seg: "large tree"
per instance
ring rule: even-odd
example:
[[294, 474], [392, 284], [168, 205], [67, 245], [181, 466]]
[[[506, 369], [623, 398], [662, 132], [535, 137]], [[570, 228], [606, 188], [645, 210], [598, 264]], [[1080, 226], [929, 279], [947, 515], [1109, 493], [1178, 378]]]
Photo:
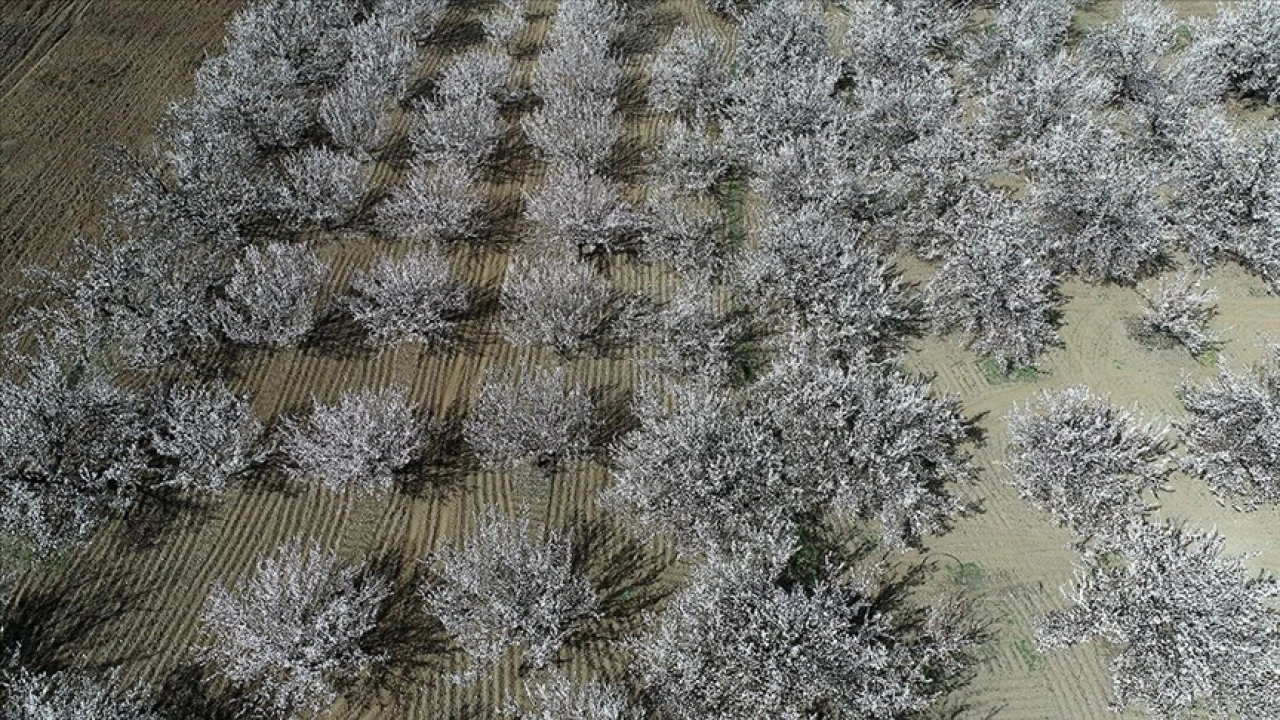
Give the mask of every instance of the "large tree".
[[961, 507], [947, 485], [968, 479], [972, 471], [959, 447], [968, 433], [955, 401], [931, 396], [927, 388], [890, 366], [858, 362], [843, 370], [823, 365], [809, 354], [801, 353], [778, 362], [770, 372], [740, 393], [698, 383], [676, 390], [672, 408], [656, 393], [645, 394], [636, 408], [641, 427], [621, 439], [613, 450], [615, 485], [603, 494], [607, 503], [619, 506], [651, 529], [671, 533], [688, 548], [715, 549], [756, 537], [789, 535], [795, 523], [828, 513], [877, 521], [884, 541], [894, 545], [913, 542], [922, 534], [941, 528]]
[[922, 612], [912, 623], [911, 612], [887, 608], [874, 575], [820, 579], [810, 587], [779, 584], [779, 575], [787, 559], [786, 551], [766, 553], [763, 563], [754, 558], [713, 555], [695, 569], [687, 587], [673, 597], [667, 608], [655, 617], [651, 632], [630, 643], [635, 671], [657, 715], [674, 720], [800, 720], [804, 718], [908, 718], [931, 708], [966, 662], [974, 640], [972, 631], [951, 603], [941, 603]]
[[1155, 719], [1206, 714], [1211, 717], [1262, 720], [1280, 715], [1280, 617], [1275, 604], [1280, 595], [1280, 583], [1269, 573], [1251, 577], [1241, 557], [1223, 555], [1224, 538], [1169, 523], [1155, 525], [1135, 520], [1107, 547], [1089, 552], [1074, 585], [1065, 591], [1073, 607], [1044, 617], [1039, 632], [1041, 645], [1053, 649], [1101, 638], [1117, 650], [1111, 666], [1115, 707], [1141, 706]]
[[335, 554], [316, 545], [294, 541], [281, 546], [273, 555], [260, 559], [254, 571], [232, 587], [217, 582], [211, 589], [201, 614], [202, 640], [197, 653], [216, 673], [244, 690], [249, 712], [276, 717], [317, 716], [335, 702], [340, 686], [368, 671], [379, 658], [361, 644], [374, 627], [381, 603], [390, 593], [385, 581], [370, 574], [364, 566], [344, 565]]
[[1013, 482], [1024, 498], [1051, 514], [1054, 520], [1081, 536], [1109, 535], [1122, 529], [1129, 520], [1140, 515], [1146, 509], [1143, 493], [1160, 488], [1173, 467], [1165, 456], [1169, 448], [1164, 428], [1141, 421], [1080, 385], [1059, 391], [1045, 391], [1030, 406], [1015, 406], [1007, 418], [1009, 428], [1008, 465], [1013, 474]]
[[459, 545], [446, 544], [428, 560], [435, 579], [420, 589], [429, 611], [437, 617], [466, 653], [469, 667], [455, 679], [470, 680], [489, 669], [510, 650], [518, 647], [524, 664], [535, 668], [547, 665], [581, 623], [596, 615], [600, 598], [575, 561], [571, 539], [556, 532], [532, 529], [527, 511], [512, 519], [491, 506], [476, 517], [475, 531]]

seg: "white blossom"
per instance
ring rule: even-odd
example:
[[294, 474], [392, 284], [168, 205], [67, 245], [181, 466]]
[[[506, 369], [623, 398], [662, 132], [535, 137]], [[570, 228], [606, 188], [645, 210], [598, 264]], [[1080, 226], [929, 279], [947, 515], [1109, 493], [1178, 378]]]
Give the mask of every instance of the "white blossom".
[[553, 531], [534, 532], [526, 509], [518, 518], [509, 518], [490, 505], [476, 519], [475, 531], [459, 545], [447, 544], [427, 560], [437, 579], [420, 588], [428, 610], [437, 617], [466, 653], [469, 667], [454, 680], [470, 681], [499, 661], [510, 648], [519, 648], [524, 666], [539, 668], [548, 664], [582, 623], [596, 616], [599, 600], [597, 592], [575, 563], [570, 538]]
[[1142, 494], [1160, 488], [1173, 468], [1167, 458], [1169, 443], [1165, 440], [1166, 428], [1143, 422], [1080, 385], [1059, 391], [1044, 391], [1031, 406], [1015, 406], [1006, 418], [1009, 426], [1008, 466], [1013, 474], [1013, 482], [1024, 498], [1052, 515], [1055, 521], [1081, 536], [1109, 536], [1120, 531], [1148, 508]]
[[389, 387], [377, 390], [344, 391], [335, 405], [316, 404], [311, 414], [303, 418], [287, 418], [282, 422], [280, 448], [289, 462], [287, 469], [290, 475], [303, 480], [316, 480], [335, 493], [350, 489], [357, 494], [384, 494], [391, 489], [396, 473], [413, 459], [421, 443], [421, 432], [404, 388]]
[[502, 336], [513, 345], [549, 345], [563, 355], [571, 354], [603, 331], [613, 293], [610, 284], [590, 264], [567, 253], [554, 252], [518, 253], [509, 261], [504, 278], [500, 299], [502, 310], [499, 327]]
[[1280, 713], [1280, 617], [1275, 608], [1280, 586], [1270, 573], [1251, 578], [1240, 556], [1223, 556], [1223, 537], [1166, 523], [1157, 525], [1134, 521], [1108, 550], [1088, 554], [1073, 586], [1063, 591], [1074, 606], [1043, 618], [1039, 624], [1040, 644], [1053, 649], [1099, 638], [1116, 649], [1110, 669], [1116, 710], [1139, 704], [1154, 718], [1198, 716], [1260, 720]]
[[1237, 373], [1223, 367], [1215, 380], [1201, 384], [1186, 382], [1178, 390], [1179, 396], [1191, 416], [1181, 427], [1187, 449], [1184, 467], [1207, 482], [1218, 497], [1250, 508], [1261, 502], [1280, 501], [1280, 357], [1275, 357], [1247, 372]]
[[485, 464], [492, 467], [512, 466], [527, 463], [545, 467], [584, 456], [589, 449], [594, 422], [592, 399], [579, 383], [569, 384], [565, 368], [531, 367], [523, 363], [517, 367], [508, 367], [488, 371], [472, 401], [471, 413], [464, 424], [464, 433], [468, 444]]
[[225, 289], [226, 299], [217, 301], [217, 315], [223, 332], [233, 341], [254, 345], [287, 346], [297, 343], [312, 329], [316, 304], [327, 269], [311, 250], [301, 244], [271, 243], [262, 251], [251, 245], [236, 263], [234, 272]]
[[379, 658], [361, 647], [361, 641], [374, 627], [380, 604], [390, 594], [386, 582], [369, 574], [364, 566], [344, 566], [336, 555], [314, 543], [295, 541], [280, 546], [273, 555], [260, 559], [254, 571], [235, 585], [213, 584], [201, 614], [202, 644], [197, 647], [198, 654], [219, 675], [246, 691], [249, 712], [263, 713], [275, 717], [318, 716], [333, 704], [342, 685], [368, 671]]
[[344, 301], [355, 320], [368, 330], [370, 341], [374, 343], [397, 343], [412, 339], [429, 344], [449, 338], [455, 330], [460, 317], [468, 307], [468, 293], [466, 287], [452, 275], [447, 258], [434, 246], [429, 250], [412, 252], [400, 258], [382, 257], [369, 271], [358, 271], [351, 283], [355, 294]]
[[1212, 289], [1201, 289], [1201, 280], [1192, 282], [1188, 274], [1183, 273], [1167, 281], [1161, 279], [1153, 295], [1142, 294], [1145, 306], [1138, 319], [1139, 330], [1145, 334], [1164, 336], [1172, 339], [1186, 347], [1193, 355], [1200, 355], [1220, 345], [1222, 340], [1208, 328], [1208, 323], [1216, 312], [1216, 292]]

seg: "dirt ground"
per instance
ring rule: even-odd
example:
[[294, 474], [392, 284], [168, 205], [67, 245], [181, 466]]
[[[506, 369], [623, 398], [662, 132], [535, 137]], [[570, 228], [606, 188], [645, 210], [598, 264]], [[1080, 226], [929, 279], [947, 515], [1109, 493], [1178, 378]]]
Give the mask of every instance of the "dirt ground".
[[[234, 582], [277, 545], [301, 534], [337, 548], [345, 556], [416, 562], [444, 542], [462, 538], [477, 510], [490, 503], [512, 512], [524, 504], [554, 527], [595, 516], [594, 495], [609, 482], [603, 465], [588, 461], [547, 480], [515, 474], [466, 471], [428, 473], [385, 499], [352, 499], [270, 477], [258, 478], [215, 502], [117, 522], [18, 598], [16, 624], [30, 623], [28, 648], [54, 665], [119, 666], [125, 678], [151, 684], [197, 713], [219, 695], [192, 662], [198, 613], [211, 582]], [[928, 540], [927, 552], [941, 567], [938, 582], [974, 595], [994, 634], [976, 678], [955, 700], [968, 705], [967, 718], [1084, 720], [1109, 716], [1106, 655], [1096, 646], [1041, 656], [1031, 638], [1031, 619], [1064, 603], [1058, 588], [1072, 578], [1074, 553], [1065, 546], [1069, 537], [1016, 495], [1002, 467], [1005, 412], [1044, 389], [1083, 383], [1150, 418], [1178, 419], [1182, 412], [1173, 390], [1185, 378], [1207, 378], [1214, 372], [1179, 349], [1149, 349], [1130, 338], [1126, 324], [1141, 302], [1134, 289], [1065, 283], [1064, 347], [1050, 352], [1034, 381], [991, 381], [953, 338], [928, 337], [917, 342], [906, 359], [908, 368], [934, 376], [936, 391], [956, 394], [989, 435], [973, 453], [982, 474], [966, 494], [982, 501], [983, 511], [960, 521], [951, 533]], [[0, 270], [11, 285], [16, 268], [57, 258], [77, 234], [92, 234], [108, 194], [93, 180], [94, 145], [111, 141], [142, 150], [168, 103], [190, 91], [193, 73], [204, 53], [216, 51], [238, 0], [9, 0], [0, 6]], [[332, 342], [298, 350], [243, 353], [234, 364], [235, 383], [254, 396], [255, 410], [264, 420], [363, 385], [403, 384], [421, 406], [441, 415], [463, 407], [487, 367], [554, 360], [549, 354], [510, 347], [496, 338], [489, 318], [480, 317], [468, 329], [468, 341], [446, 349], [411, 344], [381, 351], [344, 347], [338, 334]], [[413, 646], [396, 646], [394, 672], [339, 704], [332, 718], [480, 718], [518, 683], [514, 662], [504, 663], [491, 681], [458, 688], [444, 678], [453, 660], [430, 650], [433, 639], [412, 637]], [[1219, 507], [1201, 483], [1180, 475], [1158, 500], [1162, 514], [1225, 533], [1232, 551], [1258, 551], [1253, 567], [1280, 568], [1280, 511], [1272, 507], [1245, 514]], [[1228, 265], [1207, 280], [1221, 294], [1215, 328], [1228, 339], [1221, 360], [1237, 369], [1257, 359], [1263, 339], [1280, 339], [1280, 301], [1255, 277]], [[640, 373], [627, 355], [574, 358], [573, 378], [617, 401], [635, 384]], [[319, 252], [332, 267], [329, 283], [336, 293], [346, 288], [352, 272], [393, 248], [356, 236], [325, 242]], [[495, 288], [507, 261], [505, 252], [459, 253], [454, 266], [474, 288]], [[613, 656], [592, 647], [567, 653], [572, 673], [615, 676], [620, 670]], [[620, 286], [662, 289], [667, 278], [655, 271], [619, 266], [614, 281]], [[718, 24], [692, 0], [670, 0], [662, 7], [702, 26]], [[1185, 14], [1212, 12], [1212, 2], [1173, 3]], [[555, 0], [535, 0], [533, 10], [552, 14]]]

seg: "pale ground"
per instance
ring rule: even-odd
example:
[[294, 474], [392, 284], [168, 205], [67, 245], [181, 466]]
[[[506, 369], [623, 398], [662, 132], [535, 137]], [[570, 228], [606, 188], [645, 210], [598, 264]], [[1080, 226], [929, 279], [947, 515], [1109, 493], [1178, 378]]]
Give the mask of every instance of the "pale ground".
[[[30, 585], [18, 606], [40, 621], [32, 646], [56, 662], [121, 665], [126, 676], [164, 686], [166, 697], [189, 695], [192, 709], [209, 690], [190, 666], [197, 614], [211, 582], [233, 582], [278, 543], [302, 534], [337, 547], [344, 556], [391, 555], [416, 561], [446, 540], [462, 538], [476, 510], [491, 502], [511, 511], [524, 504], [554, 527], [595, 515], [593, 495], [609, 481], [602, 465], [585, 462], [548, 482], [508, 473], [465, 471], [424, 475], [417, 486], [381, 499], [350, 499], [266, 477], [172, 523], [117, 522], [44, 582]], [[1125, 322], [1141, 302], [1134, 290], [1066, 283], [1063, 348], [1048, 353], [1044, 375], [1033, 382], [990, 383], [977, 366], [977, 358], [947, 337], [917, 341], [906, 361], [909, 368], [934, 375], [937, 391], [957, 394], [988, 432], [986, 445], [973, 451], [982, 476], [968, 492], [985, 510], [960, 521], [952, 532], [928, 541], [928, 551], [943, 569], [937, 584], [972, 593], [994, 632], [975, 682], [956, 699], [973, 706], [963, 717], [1083, 720], [1108, 716], [1106, 656], [1096, 647], [1042, 657], [1031, 642], [1031, 618], [1063, 604], [1058, 588], [1072, 577], [1074, 553], [1065, 547], [1069, 537], [1015, 495], [997, 463], [1004, 453], [1004, 413], [1041, 390], [1084, 383], [1151, 418], [1177, 419], [1182, 413], [1173, 390], [1184, 377], [1208, 378], [1213, 372], [1180, 350], [1150, 350], [1128, 337]], [[238, 1], [32, 0], [0, 8], [0, 104], [0, 237], [10, 235], [0, 253], [10, 283], [16, 267], [57, 257], [76, 234], [91, 232], [107, 195], [92, 182], [93, 144], [110, 141], [144, 149], [168, 102], [190, 91], [192, 74], [203, 53], [217, 51], [225, 22]], [[549, 354], [515, 349], [494, 338], [488, 320], [479, 317], [468, 331], [478, 342], [444, 350], [411, 345], [380, 351], [323, 347], [275, 353], [247, 352], [235, 362], [236, 383], [255, 397], [255, 409], [263, 419], [308, 407], [313, 396], [328, 401], [346, 387], [402, 383], [422, 406], [441, 412], [465, 402], [487, 367], [530, 360], [554, 362]], [[513, 662], [504, 665], [491, 681], [458, 689], [442, 678], [450, 661], [423, 651], [406, 653], [395, 666], [397, 676], [333, 717], [392, 718], [477, 717], [517, 683]], [[1253, 566], [1280, 568], [1280, 523], [1276, 507], [1245, 514], [1221, 508], [1198, 481], [1177, 476], [1171, 492], [1159, 498], [1162, 514], [1226, 533], [1232, 551], [1258, 550]], [[1221, 358], [1234, 368], [1258, 358], [1261, 338], [1280, 338], [1280, 301], [1239, 268], [1223, 267], [1209, 279], [1221, 296], [1215, 327], [1229, 339]], [[341, 293], [354, 270], [393, 248], [355, 236], [324, 244], [320, 254], [332, 264], [331, 287]], [[638, 375], [627, 356], [574, 359], [573, 376], [593, 388], [627, 390]], [[506, 262], [505, 252], [458, 256], [455, 267], [475, 286], [494, 286]], [[617, 674], [616, 658], [589, 648], [567, 654], [575, 673]], [[662, 288], [661, 274], [620, 268], [615, 279], [621, 286]], [[668, 4], [700, 25], [713, 22], [686, 0]], [[1211, 2], [1175, 3], [1185, 14], [1212, 11]], [[382, 166], [377, 181], [392, 182], [397, 174]], [[538, 0], [534, 9], [552, 12], [554, 1]], [[518, 186], [495, 187], [495, 195], [513, 195]], [[61, 609], [53, 620], [39, 614], [50, 606]], [[429, 71], [442, 59], [425, 57]]]

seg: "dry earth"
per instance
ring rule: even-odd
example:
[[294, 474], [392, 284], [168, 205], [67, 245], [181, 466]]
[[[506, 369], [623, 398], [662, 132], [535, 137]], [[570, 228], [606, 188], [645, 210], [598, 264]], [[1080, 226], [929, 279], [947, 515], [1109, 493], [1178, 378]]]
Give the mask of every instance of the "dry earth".
[[[122, 667], [125, 677], [154, 684], [196, 717], [212, 712], [221, 690], [209, 687], [189, 656], [199, 610], [211, 582], [233, 582], [282, 541], [302, 534], [338, 548], [343, 555], [414, 563], [445, 541], [460, 539], [478, 508], [493, 503], [511, 511], [524, 504], [554, 527], [595, 516], [593, 495], [609, 481], [601, 463], [585, 462], [548, 479], [459, 468], [424, 469], [387, 499], [353, 499], [263, 476], [210, 505], [116, 522], [58, 568], [28, 582], [15, 607], [15, 624], [29, 623], [29, 649], [56, 664]], [[1083, 383], [1153, 418], [1177, 419], [1182, 412], [1173, 390], [1185, 378], [1205, 378], [1214, 372], [1179, 350], [1146, 348], [1130, 338], [1125, 324], [1141, 302], [1134, 290], [1073, 283], [1065, 284], [1064, 347], [1049, 354], [1036, 380], [991, 382], [974, 357], [948, 337], [917, 341], [906, 360], [909, 368], [934, 376], [937, 390], [957, 394], [987, 432], [986, 444], [973, 452], [982, 474], [967, 494], [982, 501], [983, 511], [960, 521], [952, 532], [929, 541], [928, 554], [939, 562], [938, 585], [971, 593], [994, 631], [977, 678], [956, 700], [972, 706], [963, 717], [1082, 720], [1109, 716], [1106, 655], [1095, 646], [1042, 657], [1031, 639], [1031, 618], [1063, 604], [1058, 588], [1072, 577], [1074, 555], [1066, 546], [1068, 536], [1016, 496], [998, 463], [1005, 449], [1003, 414], [1041, 390]], [[204, 53], [216, 50], [237, 0], [12, 0], [0, 5], [0, 217], [0, 262], [8, 285], [22, 265], [56, 259], [77, 234], [92, 233], [108, 194], [93, 181], [94, 145], [110, 141], [144, 149], [168, 102], [189, 92], [195, 67]], [[351, 347], [341, 323], [329, 323], [321, 341], [292, 352], [244, 352], [234, 360], [235, 381], [255, 397], [255, 410], [265, 420], [362, 385], [403, 384], [422, 407], [439, 417], [463, 408], [487, 367], [555, 360], [551, 355], [514, 348], [495, 337], [491, 315], [476, 314], [462, 343], [445, 349], [408, 345], [380, 351]], [[389, 644], [393, 671], [336, 708], [332, 717], [387, 718], [484, 717], [517, 683], [515, 663], [507, 662], [490, 681], [459, 688], [443, 678], [453, 660], [431, 649], [438, 639], [408, 632]], [[1162, 514], [1223, 531], [1233, 551], [1259, 551], [1254, 567], [1280, 568], [1280, 513], [1273, 507], [1246, 514], [1219, 507], [1200, 482], [1180, 476], [1159, 500]], [[1257, 358], [1262, 338], [1280, 338], [1280, 302], [1255, 278], [1230, 265], [1216, 270], [1209, 281], [1221, 294], [1215, 327], [1229, 338], [1221, 359], [1238, 368]], [[572, 375], [618, 405], [640, 376], [628, 352], [573, 358]], [[331, 265], [330, 287], [342, 293], [355, 269], [398, 247], [354, 236], [325, 240], [319, 251]], [[497, 288], [510, 248], [458, 254], [454, 266], [476, 290]], [[575, 673], [617, 674], [617, 659], [589, 645], [565, 653]], [[612, 274], [619, 287], [665, 290], [663, 273], [618, 262]], [[676, 17], [724, 29], [692, 0], [670, 0], [652, 11], [655, 19]], [[555, 0], [535, 0], [534, 42], [552, 21]], [[516, 197], [534, 175], [492, 186], [495, 205]], [[638, 573], [670, 562], [660, 551], [646, 551], [638, 556]], [[652, 123], [630, 116], [627, 130], [644, 140]], [[1186, 14], [1211, 12], [1212, 2], [1174, 3]], [[441, 67], [444, 57], [432, 50], [424, 59], [427, 74]], [[394, 183], [400, 171], [380, 166], [377, 182]], [[910, 264], [907, 276], [924, 280], [929, 268]], [[1102, 16], [1115, 12], [1113, 2], [1091, 10]]]

